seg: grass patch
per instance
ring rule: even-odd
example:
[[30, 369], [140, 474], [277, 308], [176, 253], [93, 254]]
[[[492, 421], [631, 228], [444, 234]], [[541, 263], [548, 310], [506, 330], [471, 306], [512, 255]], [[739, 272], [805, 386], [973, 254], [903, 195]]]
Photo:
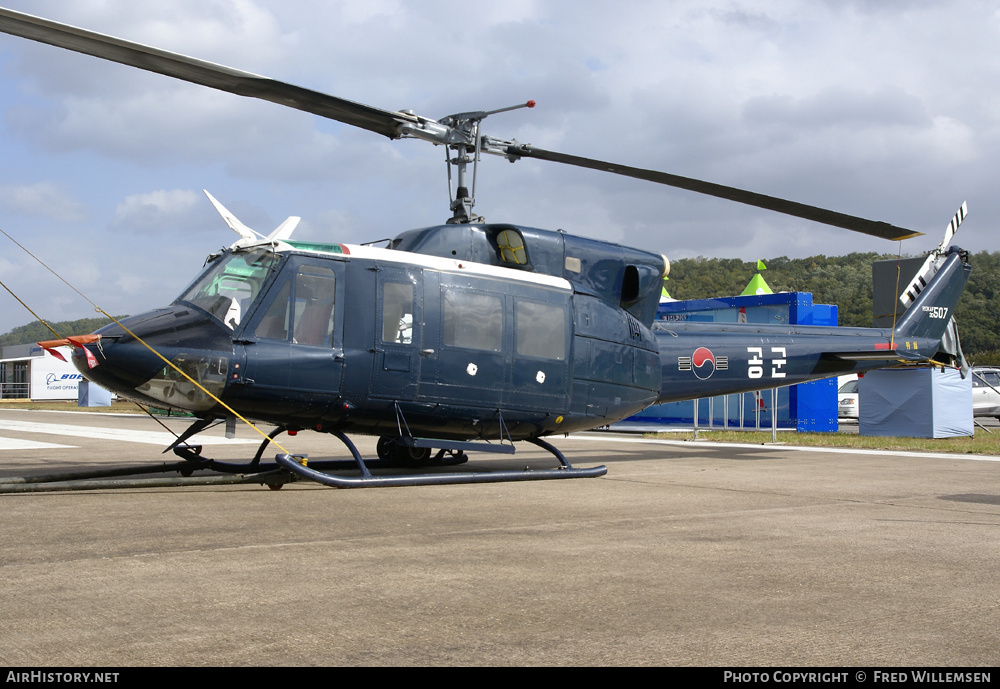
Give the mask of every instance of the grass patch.
[[[976, 428], [975, 437], [960, 437], [936, 439], [870, 436], [840, 433], [778, 433], [779, 442], [790, 445], [881, 450], [993, 455], [1000, 456], [1000, 433], [995, 432], [991, 434], [982, 429]], [[743, 431], [709, 431], [699, 430], [698, 437], [706, 441], [757, 444], [771, 444], [771, 432]], [[694, 440], [693, 432], [678, 433], [648, 433], [645, 437], [681, 440]]]

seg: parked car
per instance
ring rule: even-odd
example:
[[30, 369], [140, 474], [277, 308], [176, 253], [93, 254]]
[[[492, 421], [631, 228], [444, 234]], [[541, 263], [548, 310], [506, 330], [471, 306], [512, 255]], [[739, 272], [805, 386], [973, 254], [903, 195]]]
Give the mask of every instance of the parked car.
[[972, 367], [972, 382], [973, 412], [974, 416], [992, 416], [1000, 419], [1000, 368], [986, 367]]
[[859, 416], [859, 406], [858, 383], [857, 376], [846, 376], [838, 379], [838, 382], [846, 378], [847, 380], [841, 384], [838, 390], [838, 418], [850, 418], [857, 419]]

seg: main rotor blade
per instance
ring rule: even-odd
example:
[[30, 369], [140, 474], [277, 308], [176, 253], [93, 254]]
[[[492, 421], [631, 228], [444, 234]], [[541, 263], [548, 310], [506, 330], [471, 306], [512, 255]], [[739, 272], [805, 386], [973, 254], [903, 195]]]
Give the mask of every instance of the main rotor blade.
[[508, 155], [534, 158], [567, 164], [621, 175], [688, 190], [774, 211], [785, 214], [874, 236], [892, 240], [899, 240], [920, 236], [924, 233], [894, 226], [886, 222], [870, 220], [736, 188], [657, 171], [638, 168], [545, 150], [528, 145], [509, 146], [507, 150]]
[[228, 67], [6, 9], [0, 7], [0, 31], [14, 35], [235, 94], [270, 101], [381, 134], [390, 138], [399, 138], [398, 125], [403, 122], [418, 123], [418, 118], [408, 114], [383, 110]]
[[[407, 113], [384, 110], [210, 62], [151, 47], [7, 9], [0, 7], [0, 31], [238, 95], [266, 100], [381, 134], [393, 139], [405, 136], [427, 139], [437, 144], [465, 143], [466, 135], [453, 127]], [[923, 234], [882, 222], [869, 220], [732, 187], [675, 175], [544, 150], [527, 145], [498, 142], [504, 145], [490, 152], [516, 157], [529, 157], [583, 167], [649, 181], [713, 196], [891, 240], [905, 239]]]

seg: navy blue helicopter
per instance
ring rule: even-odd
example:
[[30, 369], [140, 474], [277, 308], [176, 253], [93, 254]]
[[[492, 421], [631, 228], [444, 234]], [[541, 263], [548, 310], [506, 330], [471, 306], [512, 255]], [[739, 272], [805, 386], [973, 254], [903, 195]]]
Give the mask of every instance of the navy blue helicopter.
[[[902, 228], [703, 181], [553, 152], [481, 134], [482, 120], [502, 110], [461, 113], [435, 121], [409, 112], [385, 111], [252, 74], [0, 8], [1, 31], [241, 95], [268, 100], [395, 138], [418, 138], [449, 147], [457, 183], [447, 224], [402, 232], [385, 247], [304, 242], [291, 239], [297, 218], [290, 218], [267, 237], [250, 230], [210, 195], [211, 201], [240, 239], [227, 249], [209, 257], [204, 269], [172, 305], [126, 319], [82, 338], [72, 338], [74, 363], [88, 379], [137, 402], [193, 413], [198, 419], [170, 447], [187, 462], [182, 472], [205, 468], [223, 472], [272, 471], [271, 486], [302, 477], [337, 486], [402, 485], [582, 477], [604, 475], [605, 467], [575, 468], [543, 437], [609, 425], [656, 403], [777, 387], [854, 372], [927, 361], [960, 366], [961, 356], [940, 347], [970, 270], [966, 253], [943, 243], [908, 290], [910, 305], [893, 329], [667, 323], [654, 321], [669, 261], [661, 255], [564, 233], [485, 221], [473, 213], [474, 199], [466, 183], [466, 166], [487, 152], [513, 160], [528, 157], [590, 168], [682, 188], [893, 240], [920, 234]], [[515, 441], [529, 441], [552, 452], [562, 466], [550, 471], [447, 472], [371, 474], [370, 468], [462, 463], [469, 449], [513, 453]], [[210, 425], [239, 416], [277, 426], [248, 465], [231, 465], [206, 458], [187, 440]], [[349, 448], [360, 477], [327, 473], [328, 466], [283, 452], [274, 466], [260, 462], [264, 449], [281, 433], [307, 429], [334, 434]], [[379, 460], [363, 460], [347, 434], [377, 435]]]

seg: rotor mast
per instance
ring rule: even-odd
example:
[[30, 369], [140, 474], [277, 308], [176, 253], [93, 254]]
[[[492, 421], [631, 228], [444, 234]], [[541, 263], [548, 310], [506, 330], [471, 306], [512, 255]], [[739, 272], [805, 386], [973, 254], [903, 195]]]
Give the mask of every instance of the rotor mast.
[[[525, 103], [489, 111], [470, 111], [447, 116], [435, 121], [416, 116], [417, 123], [406, 122], [399, 124], [398, 131], [400, 136], [406, 138], [418, 138], [445, 145], [451, 217], [447, 224], [467, 224], [484, 222], [484, 218], [474, 214], [476, 177], [479, 159], [482, 152], [505, 156], [513, 162], [517, 157], [511, 155], [509, 149], [519, 145], [517, 141], [502, 141], [479, 135], [482, 120], [491, 115], [527, 107], [535, 108], [535, 100], [530, 100]], [[471, 194], [467, 178], [467, 168], [472, 162], [472, 175]], [[452, 169], [454, 165], [456, 186], [453, 194], [452, 181]], [[403, 113], [412, 114], [411, 110]]]

